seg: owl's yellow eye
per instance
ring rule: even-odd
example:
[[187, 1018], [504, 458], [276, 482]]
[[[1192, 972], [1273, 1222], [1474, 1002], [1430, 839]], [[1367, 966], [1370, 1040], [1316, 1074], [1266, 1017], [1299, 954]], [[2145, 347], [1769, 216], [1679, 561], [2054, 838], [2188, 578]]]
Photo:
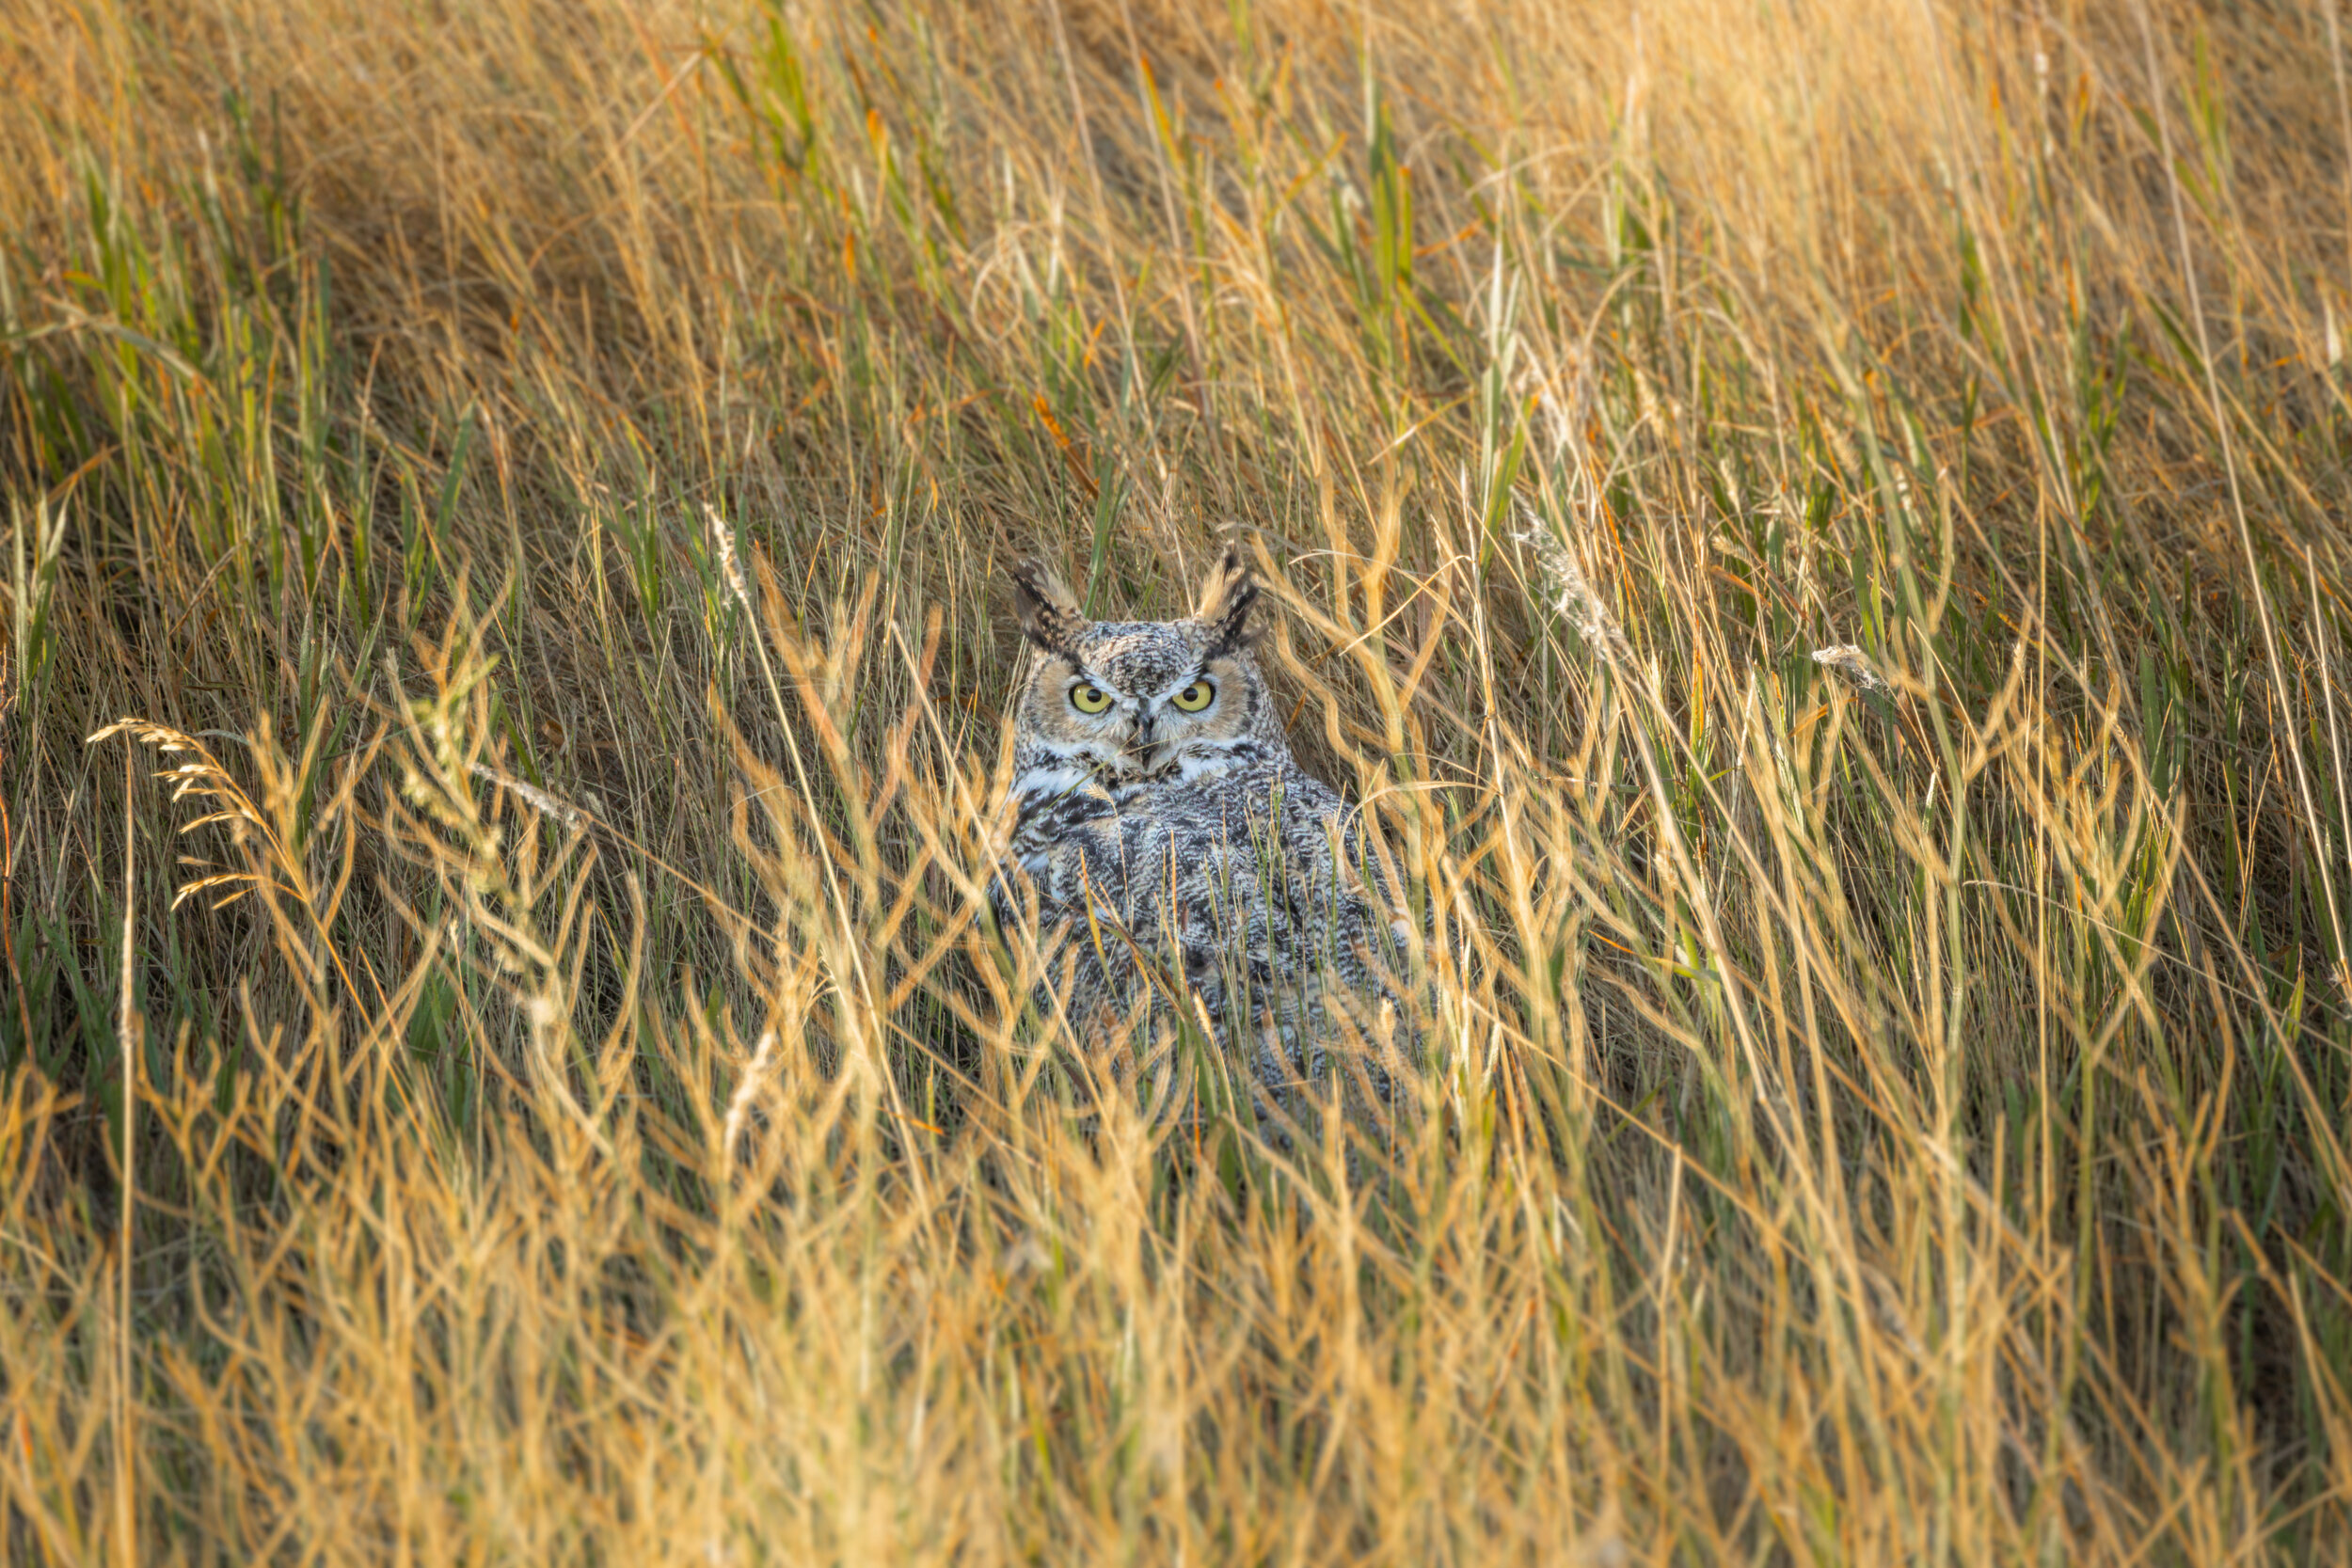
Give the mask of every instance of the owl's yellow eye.
[[1178, 709], [1187, 712], [1199, 712], [1206, 708], [1215, 698], [1216, 689], [1213, 684], [1205, 680], [1196, 680], [1176, 695], [1172, 701]]
[[1071, 703], [1079, 712], [1089, 715], [1098, 715], [1107, 710], [1112, 701], [1111, 697], [1096, 686], [1086, 684], [1073, 688], [1070, 694]]

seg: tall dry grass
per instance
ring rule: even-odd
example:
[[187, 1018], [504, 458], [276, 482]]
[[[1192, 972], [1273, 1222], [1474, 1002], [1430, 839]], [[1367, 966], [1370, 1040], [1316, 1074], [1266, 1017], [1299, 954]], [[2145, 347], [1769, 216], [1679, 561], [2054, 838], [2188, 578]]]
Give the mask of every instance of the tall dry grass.
[[[2258, 6], [1648, 1], [1635, 7], [1131, 0], [902, 5], [0, 3], [0, 480], [8, 529], [0, 1116], [0, 1550], [10, 1561], [2341, 1561], [2352, 1534], [2352, 1080], [2344, 578], [2352, 108], [2335, 0]], [[1285, 607], [1274, 656], [1302, 756], [1375, 807], [1428, 930], [1427, 1060], [1391, 1121], [1269, 1147], [1204, 1059], [1169, 1099], [1120, 1092], [1120, 1043], [1071, 1039], [1027, 1006], [1035, 946], [977, 921], [1005, 778], [998, 714], [1017, 651], [997, 570], [1015, 550], [1056, 554], [1101, 611], [1173, 612], [1220, 528], [1249, 542]]]

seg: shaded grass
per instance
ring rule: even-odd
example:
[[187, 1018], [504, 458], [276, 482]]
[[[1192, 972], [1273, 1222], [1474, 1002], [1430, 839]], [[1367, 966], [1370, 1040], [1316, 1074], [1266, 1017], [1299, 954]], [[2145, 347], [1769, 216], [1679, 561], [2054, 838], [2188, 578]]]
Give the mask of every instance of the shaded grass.
[[[2346, 109], [2333, 11], [2101, 8], [2011, 19], [1952, 7], [1379, 8], [484, 6], [455, 16], [310, 2], [299, 8], [15, 4], [0, 40], [24, 90], [0, 116], [0, 480], [9, 510], [7, 960], [0, 1095], [0, 1486], [11, 1559], [1555, 1560], [2325, 1559], [2352, 1524], [2352, 1340], [2342, 558]], [[1017, 648], [994, 582], [1013, 551], [1054, 552], [1095, 610], [1171, 613], [1220, 529], [1244, 537], [1286, 607], [1272, 650], [1302, 757], [1374, 806], [1427, 929], [1430, 1059], [1391, 1125], [1271, 1149], [1228, 1115], [1199, 1053], [1171, 1101], [1121, 1096], [1131, 1042], [1074, 1041], [1026, 1010], [1037, 953], [977, 921], [1007, 774], [998, 720]]]

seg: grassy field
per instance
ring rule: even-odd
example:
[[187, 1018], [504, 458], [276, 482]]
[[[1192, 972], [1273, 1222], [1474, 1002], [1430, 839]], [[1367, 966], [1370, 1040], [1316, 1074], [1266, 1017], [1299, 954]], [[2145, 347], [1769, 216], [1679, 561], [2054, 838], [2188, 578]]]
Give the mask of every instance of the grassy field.
[[[2352, 98], [2336, 0], [1985, 7], [1962, 1], [914, 0], [869, 8], [791, 0], [0, 0], [0, 475], [8, 635], [0, 684], [0, 1557], [10, 1562], [2341, 1562], [2352, 1555], [2352, 673], [2344, 514], [2352, 437]], [[1019, 653], [1002, 567], [1042, 551], [1102, 613], [1175, 614], [1222, 536], [1243, 540], [1281, 608], [1269, 656], [1303, 759], [1376, 812], [1428, 927], [1426, 1061], [1389, 1110], [1290, 1144], [1254, 1135], [1202, 1058], [1156, 1097], [1119, 1075], [1132, 1042], [1068, 1038], [1026, 1006], [1036, 946], [975, 919], [1008, 779], [999, 717]]]

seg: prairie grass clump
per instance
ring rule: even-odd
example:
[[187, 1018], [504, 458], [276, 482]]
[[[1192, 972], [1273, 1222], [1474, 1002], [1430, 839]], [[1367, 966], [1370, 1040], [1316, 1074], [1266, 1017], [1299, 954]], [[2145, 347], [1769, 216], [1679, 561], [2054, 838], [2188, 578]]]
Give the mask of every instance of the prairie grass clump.
[[[2352, 112], [2335, 8], [1906, 4], [1314, 4], [488, 1], [468, 8], [0, 0], [0, 497], [9, 538], [0, 736], [0, 1552], [13, 1560], [2188, 1561], [2328, 1559], [2352, 1536], [2352, 789], [2344, 652]], [[1283, 609], [1270, 649], [1302, 757], [1375, 810], [1414, 919], [1427, 1056], [1391, 1128], [1266, 1140], [1201, 1053], [1157, 1079], [1032, 1006], [1038, 952], [982, 915], [1008, 779], [997, 718], [1017, 641], [996, 582], [1016, 551], [1055, 554], [1093, 611], [1169, 612], [1219, 532], [1245, 540]]]

